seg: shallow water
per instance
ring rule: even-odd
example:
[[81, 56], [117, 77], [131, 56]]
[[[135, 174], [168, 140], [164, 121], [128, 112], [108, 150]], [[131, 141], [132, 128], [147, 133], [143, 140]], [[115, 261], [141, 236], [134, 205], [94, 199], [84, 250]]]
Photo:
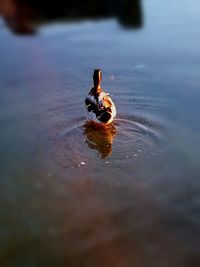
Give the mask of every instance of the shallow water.
[[[195, 0], [190, 2], [177, 0], [176, 3], [165, 3], [155, 0], [143, 2], [145, 14], [145, 27], [139, 31], [125, 30], [118, 25], [115, 20], [92, 21], [70, 24], [59, 23], [42, 27], [38, 36], [20, 37], [12, 35], [3, 24], [0, 31], [0, 121], [1, 125], [0, 138], [0, 175], [0, 266], [7, 266], [117, 266], [159, 266], [200, 266], [200, 161], [199, 85], [200, 45], [200, 28], [199, 3]], [[93, 69], [99, 67], [103, 70], [103, 88], [110, 93], [117, 107], [117, 117], [112, 126], [100, 130], [86, 123], [84, 112], [84, 99], [90, 88]]]

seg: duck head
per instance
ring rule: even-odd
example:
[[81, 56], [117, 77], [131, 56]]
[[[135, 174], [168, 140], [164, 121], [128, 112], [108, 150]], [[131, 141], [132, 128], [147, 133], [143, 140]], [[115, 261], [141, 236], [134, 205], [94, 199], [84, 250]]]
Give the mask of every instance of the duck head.
[[102, 73], [100, 69], [95, 69], [94, 72], [93, 76], [94, 86], [96, 88], [100, 87], [100, 85], [102, 78]]

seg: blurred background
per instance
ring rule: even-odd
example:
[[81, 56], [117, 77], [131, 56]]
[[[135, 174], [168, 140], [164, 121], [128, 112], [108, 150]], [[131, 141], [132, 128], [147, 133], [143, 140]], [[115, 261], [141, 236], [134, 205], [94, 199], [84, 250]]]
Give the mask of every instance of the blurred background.
[[42, 0], [44, 1], [34, 0], [1, 0], [0, 5], [0, 11], [3, 18], [6, 24], [14, 33], [23, 34], [29, 34], [34, 33], [39, 23], [49, 22], [56, 20], [66, 20], [64, 21], [89, 19], [102, 18], [117, 17], [121, 24], [128, 27], [132, 27], [136, 28], [141, 26], [142, 22], [142, 18], [140, 0], [136, 0], [132, 1], [127, 0], [123, 1], [119, 0], [102, 1], [90, 0], [84, 1], [76, 0], [71, 2], [63, 0], [54, 1]]
[[[117, 0], [103, 1], [89, 0], [85, 1], [9, 0], [0, 0], [0, 252], [0, 267], [66, 266], [71, 267], [108, 267], [112, 266], [119, 267], [195, 267], [200, 266], [200, 125], [199, 119], [200, 81], [200, 5], [198, 0], [178, 0], [165, 2], [157, 0]], [[84, 112], [84, 100], [92, 85], [93, 69], [101, 68], [103, 75], [102, 88], [112, 96], [117, 108], [117, 118], [110, 127], [99, 130], [87, 124]]]

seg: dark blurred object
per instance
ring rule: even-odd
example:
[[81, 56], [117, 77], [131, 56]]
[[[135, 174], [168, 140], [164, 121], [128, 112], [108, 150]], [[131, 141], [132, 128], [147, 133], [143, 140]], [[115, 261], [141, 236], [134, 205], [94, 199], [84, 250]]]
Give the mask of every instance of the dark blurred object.
[[116, 17], [124, 27], [139, 28], [142, 26], [142, 13], [141, 9], [140, 0], [112, 0], [108, 1], [104, 0], [87, 0], [83, 1], [79, 0], [71, 0], [73, 1], [62, 0], [0, 0], [0, 14], [4, 19], [9, 28], [14, 32], [20, 34], [33, 34], [37, 27], [38, 23], [46, 22], [58, 19], [73, 20], [78, 20], [87, 18], [91, 19], [100, 18]]

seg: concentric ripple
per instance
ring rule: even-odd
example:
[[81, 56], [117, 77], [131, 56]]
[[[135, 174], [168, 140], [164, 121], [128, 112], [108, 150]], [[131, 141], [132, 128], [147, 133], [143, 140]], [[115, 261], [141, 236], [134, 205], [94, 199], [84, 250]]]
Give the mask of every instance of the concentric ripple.
[[143, 140], [145, 142], [146, 139], [151, 139], [156, 141], [159, 137], [159, 133], [154, 128], [150, 126], [146, 123], [146, 124], [139, 122], [139, 120], [123, 119], [116, 119], [115, 121], [115, 125], [117, 129], [118, 134], [116, 139], [114, 140], [118, 142], [124, 143], [128, 142], [129, 143], [141, 141]]
[[128, 158], [137, 157], [139, 152], [143, 151], [143, 153], [151, 153], [151, 151], [155, 151], [155, 147], [160, 140], [160, 133], [158, 125], [142, 118], [130, 116], [125, 116], [122, 118], [117, 118], [112, 125], [102, 126], [87, 122], [84, 116], [80, 116], [75, 118], [68, 119], [68, 123], [60, 122], [61, 126], [57, 120], [56, 124], [59, 129], [53, 137], [53, 141], [51, 145], [53, 150], [50, 154], [52, 154], [52, 158], [58, 165], [66, 167], [71, 166], [78, 166], [82, 162], [92, 163], [96, 158], [117, 160], [123, 158], [124, 162]]

